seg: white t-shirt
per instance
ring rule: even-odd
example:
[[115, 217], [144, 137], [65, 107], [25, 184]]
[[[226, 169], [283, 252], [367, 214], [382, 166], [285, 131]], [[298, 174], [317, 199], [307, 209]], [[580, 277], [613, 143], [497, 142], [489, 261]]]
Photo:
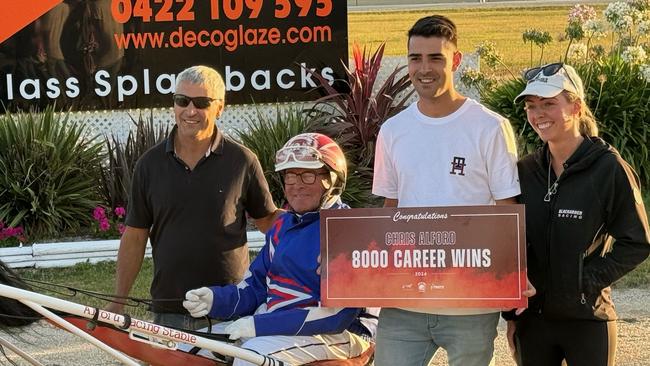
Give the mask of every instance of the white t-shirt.
[[[474, 100], [468, 98], [457, 111], [443, 118], [432, 118], [422, 114], [415, 103], [383, 124], [379, 133], [376, 146], [372, 194], [398, 200], [399, 207], [409, 207], [486, 205], [495, 204], [495, 200], [510, 198], [521, 194], [516, 164], [517, 160], [516, 145], [512, 128], [507, 119], [489, 110]], [[458, 315], [490, 313], [496, 309], [406, 309], [413, 311], [437, 314]]]

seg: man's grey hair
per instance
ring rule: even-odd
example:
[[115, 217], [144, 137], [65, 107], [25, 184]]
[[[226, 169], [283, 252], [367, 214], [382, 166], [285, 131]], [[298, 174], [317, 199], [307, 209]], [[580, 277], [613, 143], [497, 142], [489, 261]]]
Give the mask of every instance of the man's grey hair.
[[196, 66], [193, 66], [186, 69], [179, 73], [176, 78], [176, 90], [181, 82], [188, 82], [194, 84], [203, 84], [211, 93], [211, 97], [225, 101], [225, 85], [222, 76], [214, 69], [207, 66], [200, 65]]

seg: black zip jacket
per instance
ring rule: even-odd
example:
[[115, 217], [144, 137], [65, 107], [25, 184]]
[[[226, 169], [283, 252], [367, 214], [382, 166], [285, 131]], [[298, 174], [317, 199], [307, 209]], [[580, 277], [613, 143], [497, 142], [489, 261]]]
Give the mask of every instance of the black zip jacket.
[[[529, 300], [528, 310], [542, 313], [548, 319], [586, 319], [607, 321], [616, 319], [609, 286], [645, 260], [650, 253], [648, 222], [636, 174], [615, 149], [598, 137], [586, 138], [564, 165], [564, 172], [557, 178], [549, 165], [548, 144], [522, 159], [518, 165], [522, 193], [519, 200], [526, 205], [528, 277], [537, 290], [537, 294]], [[508, 314], [505, 318], [512, 318], [514, 314]]]

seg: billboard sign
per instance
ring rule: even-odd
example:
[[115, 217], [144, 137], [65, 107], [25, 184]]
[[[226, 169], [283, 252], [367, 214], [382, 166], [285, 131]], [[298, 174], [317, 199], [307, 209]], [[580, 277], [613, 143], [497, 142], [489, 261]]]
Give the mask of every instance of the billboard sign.
[[317, 85], [310, 69], [331, 81], [345, 77], [342, 60], [347, 61], [347, 6], [345, 2], [329, 0], [27, 0], [8, 5], [18, 20], [0, 24], [0, 101], [9, 109], [25, 108], [55, 104], [60, 107], [84, 110], [154, 107], [170, 107], [176, 74], [186, 67], [200, 64], [215, 67], [222, 75], [226, 83], [226, 100], [231, 104], [310, 100], [319, 96], [311, 90]]

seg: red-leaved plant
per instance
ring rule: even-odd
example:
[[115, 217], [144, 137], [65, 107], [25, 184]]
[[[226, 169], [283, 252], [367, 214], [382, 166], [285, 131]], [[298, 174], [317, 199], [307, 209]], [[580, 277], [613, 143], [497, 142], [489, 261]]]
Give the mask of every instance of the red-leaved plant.
[[345, 152], [350, 166], [348, 184], [344, 197], [349, 204], [361, 206], [374, 203], [370, 191], [376, 139], [381, 126], [386, 120], [404, 109], [414, 91], [407, 74], [403, 72], [405, 66], [396, 67], [381, 84], [377, 83], [386, 44], [381, 44], [373, 53], [355, 43], [353, 47], [353, 68], [345, 67], [347, 81], [343, 81], [347, 90], [342, 92], [338, 90], [317, 72], [311, 72], [323, 96], [316, 101], [315, 109], [325, 113], [315, 125], [317, 131], [335, 138]]

